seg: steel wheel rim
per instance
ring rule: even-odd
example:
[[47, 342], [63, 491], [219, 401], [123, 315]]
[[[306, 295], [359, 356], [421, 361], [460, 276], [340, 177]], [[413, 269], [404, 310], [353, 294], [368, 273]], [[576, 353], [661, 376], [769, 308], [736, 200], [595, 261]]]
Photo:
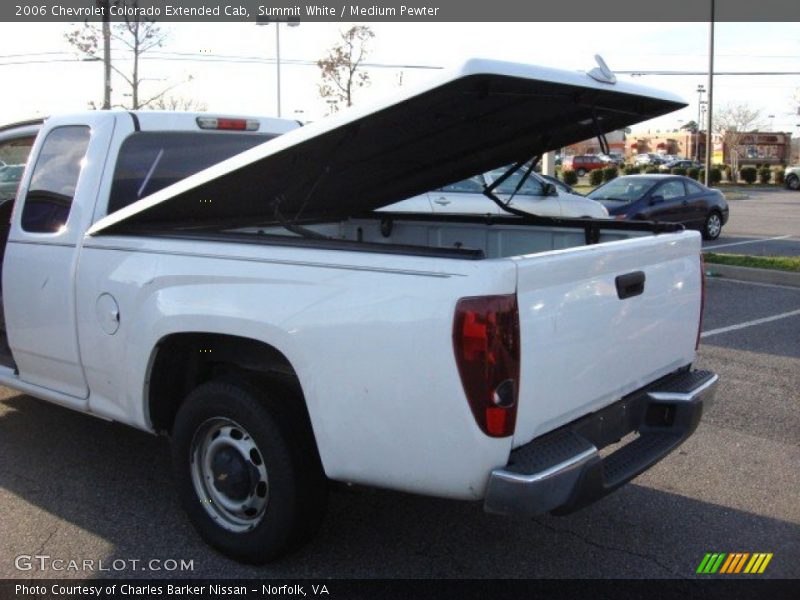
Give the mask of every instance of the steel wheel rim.
[[215, 417], [204, 422], [194, 433], [190, 450], [190, 467], [193, 485], [198, 498], [206, 513], [221, 527], [234, 532], [243, 532], [255, 528], [263, 518], [269, 501], [269, 480], [262, 453], [248, 431], [233, 420], [222, 417]]
[[717, 237], [721, 230], [721, 223], [720, 219], [718, 215], [714, 213], [715, 214], [710, 215], [708, 219], [707, 230], [710, 237]]
[[789, 185], [790, 189], [795, 190], [795, 191], [800, 190], [800, 178], [795, 177], [791, 177], [789, 180]]

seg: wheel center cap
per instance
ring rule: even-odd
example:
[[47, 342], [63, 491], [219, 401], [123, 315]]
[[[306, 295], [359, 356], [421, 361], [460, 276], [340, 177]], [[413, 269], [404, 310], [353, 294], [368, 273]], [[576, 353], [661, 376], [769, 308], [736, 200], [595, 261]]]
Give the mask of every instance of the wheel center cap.
[[213, 482], [215, 489], [229, 498], [236, 501], [245, 500], [249, 495], [252, 484], [249, 466], [239, 452], [229, 447], [225, 447], [216, 452], [212, 458], [211, 463]]

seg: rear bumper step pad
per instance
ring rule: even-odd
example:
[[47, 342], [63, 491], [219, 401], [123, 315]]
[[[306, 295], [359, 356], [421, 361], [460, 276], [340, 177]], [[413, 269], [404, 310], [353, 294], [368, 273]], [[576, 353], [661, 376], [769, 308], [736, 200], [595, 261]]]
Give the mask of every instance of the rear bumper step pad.
[[[667, 376], [623, 398], [618, 402], [536, 439], [512, 452], [507, 466], [491, 471], [483, 508], [488, 512], [507, 515], [531, 516], [545, 513], [568, 514], [608, 494], [652, 466], [677, 447], [695, 431], [704, 406], [713, 401], [719, 377], [710, 371], [688, 371], [684, 370]], [[617, 442], [632, 431], [638, 434], [636, 438], [606, 456], [601, 456], [600, 449]]]

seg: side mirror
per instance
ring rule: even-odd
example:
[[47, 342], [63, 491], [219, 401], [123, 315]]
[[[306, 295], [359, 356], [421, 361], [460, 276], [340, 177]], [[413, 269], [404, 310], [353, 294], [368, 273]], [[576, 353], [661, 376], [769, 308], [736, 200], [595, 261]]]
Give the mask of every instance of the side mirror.
[[661, 195], [652, 195], [650, 199], [650, 205], [654, 205], [656, 204], [663, 203], [665, 198]]
[[546, 182], [542, 184], [542, 192], [544, 196], [553, 196], [558, 195], [557, 189], [554, 183]]

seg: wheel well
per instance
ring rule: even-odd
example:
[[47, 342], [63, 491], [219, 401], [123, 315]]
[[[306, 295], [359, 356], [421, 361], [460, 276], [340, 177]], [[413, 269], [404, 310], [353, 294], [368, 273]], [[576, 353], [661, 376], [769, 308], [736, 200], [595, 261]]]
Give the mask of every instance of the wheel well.
[[167, 434], [171, 432], [176, 413], [189, 392], [201, 384], [216, 378], [238, 374], [256, 375], [273, 383], [282, 385], [297, 393], [299, 398], [303, 398], [297, 375], [286, 357], [277, 349], [260, 341], [236, 336], [206, 333], [179, 333], [165, 337], [157, 344], [148, 380], [147, 399], [150, 424], [155, 431]]

